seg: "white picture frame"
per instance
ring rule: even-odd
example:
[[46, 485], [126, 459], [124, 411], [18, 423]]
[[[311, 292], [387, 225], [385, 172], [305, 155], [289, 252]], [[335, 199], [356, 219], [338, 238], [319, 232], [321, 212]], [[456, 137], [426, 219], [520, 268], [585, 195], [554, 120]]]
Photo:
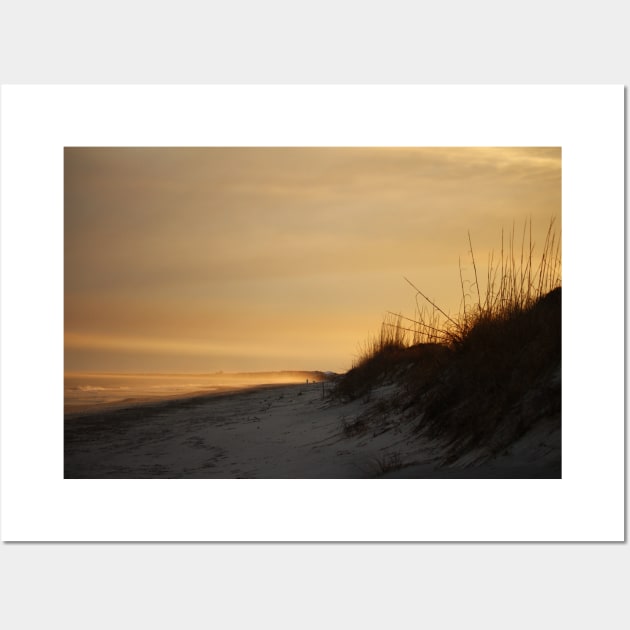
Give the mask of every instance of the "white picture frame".
[[[13, 86], [2, 87], [2, 539], [8, 541], [617, 541], [624, 538], [623, 270], [624, 264], [624, 87], [618, 86]], [[63, 475], [63, 148], [70, 146], [562, 146], [563, 327], [562, 480], [64, 480]]]

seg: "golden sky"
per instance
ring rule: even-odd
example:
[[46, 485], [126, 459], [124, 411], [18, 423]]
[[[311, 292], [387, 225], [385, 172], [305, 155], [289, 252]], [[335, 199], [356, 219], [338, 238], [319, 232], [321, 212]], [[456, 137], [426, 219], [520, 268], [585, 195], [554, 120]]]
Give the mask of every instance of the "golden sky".
[[377, 332], [386, 310], [414, 315], [415, 295], [402, 276], [406, 276], [447, 311], [458, 312], [461, 295], [458, 259], [468, 268], [468, 229], [478, 262], [485, 261], [490, 248], [500, 248], [501, 232], [532, 218], [535, 245], [541, 249], [552, 216], [560, 227], [561, 199], [561, 148], [66, 148], [65, 153], [65, 370], [72, 371], [196, 372], [313, 369], [341, 371], [348, 369], [368, 334]]

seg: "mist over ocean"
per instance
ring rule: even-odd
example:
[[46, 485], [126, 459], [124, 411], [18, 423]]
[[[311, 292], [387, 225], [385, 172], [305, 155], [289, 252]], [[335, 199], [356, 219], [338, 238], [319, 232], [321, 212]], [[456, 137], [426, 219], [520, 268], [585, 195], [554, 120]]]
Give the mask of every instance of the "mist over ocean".
[[321, 380], [323, 376], [322, 372], [300, 371], [283, 371], [277, 372], [223, 373], [191, 373], [179, 374], [157, 373], [71, 373], [64, 375], [64, 403], [65, 413], [79, 412], [108, 405], [143, 402], [157, 399], [182, 397], [195, 393], [210, 393], [224, 390], [245, 388], [265, 384], [286, 384]]

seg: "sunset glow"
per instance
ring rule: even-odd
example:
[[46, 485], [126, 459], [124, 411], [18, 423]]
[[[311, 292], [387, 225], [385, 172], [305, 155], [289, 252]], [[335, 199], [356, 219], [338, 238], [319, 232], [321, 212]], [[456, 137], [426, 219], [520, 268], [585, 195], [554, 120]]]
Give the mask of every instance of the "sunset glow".
[[461, 296], [458, 260], [468, 268], [468, 229], [477, 258], [485, 265], [490, 249], [500, 247], [501, 231], [532, 219], [534, 243], [541, 248], [551, 217], [561, 227], [561, 148], [66, 148], [65, 159], [65, 372], [193, 372], [286, 370], [347, 370], [365, 336], [378, 330], [385, 311], [414, 313], [415, 295], [403, 278], [408, 277], [449, 312], [458, 312]]

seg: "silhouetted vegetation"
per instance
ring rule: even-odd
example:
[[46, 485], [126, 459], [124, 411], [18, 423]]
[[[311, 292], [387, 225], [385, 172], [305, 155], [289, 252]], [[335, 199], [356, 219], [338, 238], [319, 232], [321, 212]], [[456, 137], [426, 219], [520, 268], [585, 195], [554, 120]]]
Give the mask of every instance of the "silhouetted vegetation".
[[[474, 276], [468, 292], [460, 271], [462, 302], [461, 313], [452, 318], [409, 281], [416, 291], [416, 312], [414, 318], [390, 313], [382, 324], [380, 335], [368, 342], [359, 360], [338, 382], [335, 394], [344, 399], [366, 398], [374, 387], [389, 383], [396, 384], [399, 403], [420, 432], [448, 444], [452, 458], [480, 445], [495, 454], [521, 436], [541, 418], [557, 417], [559, 422], [561, 394], [561, 269], [560, 244], [551, 221], [540, 257], [536, 257], [531, 236], [531, 223], [525, 225], [519, 237], [521, 247], [518, 252], [514, 228], [506, 242], [502, 233], [500, 255], [490, 254], [483, 287], [480, 283], [470, 233], [468, 238]], [[358, 427], [347, 427], [352, 433]]]

